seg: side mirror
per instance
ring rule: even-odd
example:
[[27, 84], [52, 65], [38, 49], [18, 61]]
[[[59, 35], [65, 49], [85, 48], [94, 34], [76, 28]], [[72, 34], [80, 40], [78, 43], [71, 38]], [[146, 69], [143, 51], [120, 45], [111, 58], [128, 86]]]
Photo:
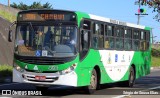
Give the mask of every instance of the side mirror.
[[11, 42], [12, 42], [13, 38], [12, 30], [9, 30], [8, 37], [8, 41]]

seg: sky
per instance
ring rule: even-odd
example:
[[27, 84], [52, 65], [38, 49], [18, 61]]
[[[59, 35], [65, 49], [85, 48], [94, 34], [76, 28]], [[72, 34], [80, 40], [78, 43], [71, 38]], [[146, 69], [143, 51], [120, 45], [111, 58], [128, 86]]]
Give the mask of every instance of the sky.
[[[55, 9], [61, 9], [77, 11], [85, 12], [87, 13], [96, 15], [104, 17], [118, 20], [132, 23], [137, 24], [137, 15], [136, 17], [135, 13], [138, 13], [138, 5], [133, 4], [138, 0], [10, 0], [11, 5], [14, 2], [19, 4], [21, 2], [25, 3], [23, 4], [31, 5], [34, 1], [39, 2], [40, 2], [43, 4], [47, 2], [48, 2], [53, 5], [51, 6]], [[140, 18], [140, 25], [148, 26], [152, 28], [153, 35], [155, 42], [160, 42], [160, 22], [158, 22], [154, 19], [153, 18], [156, 14], [157, 13], [152, 13], [152, 9], [146, 6], [142, 6], [140, 7], [146, 9], [146, 13], [149, 14], [141, 17]], [[0, 0], [0, 3], [7, 5], [8, 4], [8, 0]]]

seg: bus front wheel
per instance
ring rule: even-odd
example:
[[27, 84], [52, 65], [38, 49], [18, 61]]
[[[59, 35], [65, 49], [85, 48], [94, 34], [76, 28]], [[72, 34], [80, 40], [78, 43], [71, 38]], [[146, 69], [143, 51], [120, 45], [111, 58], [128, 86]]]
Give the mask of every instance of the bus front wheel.
[[90, 85], [88, 86], [87, 87], [87, 93], [90, 94], [94, 93], [97, 87], [97, 82], [98, 84], [97, 77], [97, 73], [95, 69], [93, 69], [91, 75], [90, 81]]

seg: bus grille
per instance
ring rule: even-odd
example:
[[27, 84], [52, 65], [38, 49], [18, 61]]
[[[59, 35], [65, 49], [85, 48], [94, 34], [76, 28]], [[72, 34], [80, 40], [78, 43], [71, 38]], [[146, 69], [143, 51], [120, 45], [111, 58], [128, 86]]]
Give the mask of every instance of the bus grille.
[[76, 57], [77, 56], [71, 57], [34, 57], [24, 56], [20, 56], [16, 54], [14, 56], [15, 59], [21, 61], [25, 63], [33, 64], [44, 65], [52, 65], [63, 64], [70, 61], [74, 60]]
[[25, 74], [24, 76], [24, 74], [21, 76], [29, 81], [38, 82], [53, 82], [59, 79], [57, 78], [59, 77], [51, 76], [46, 76], [46, 79], [44, 80], [36, 80], [35, 78], [36, 76], [35, 75], [31, 75]]

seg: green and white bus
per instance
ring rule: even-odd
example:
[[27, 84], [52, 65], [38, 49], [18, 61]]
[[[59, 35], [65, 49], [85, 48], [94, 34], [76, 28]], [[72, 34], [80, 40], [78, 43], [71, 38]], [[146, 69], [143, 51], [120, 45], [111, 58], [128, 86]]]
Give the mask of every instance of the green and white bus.
[[[52, 85], [58, 85], [78, 87], [85, 87], [89, 93], [93, 93], [97, 89], [100, 87], [100, 84], [112, 83], [118, 82], [122, 82], [124, 86], [132, 87], [134, 83], [135, 79], [139, 78], [146, 75], [150, 73], [151, 54], [150, 37], [150, 27], [143, 26], [120, 21], [85, 13], [76, 11], [54, 10], [28, 10], [26, 11], [20, 11], [18, 14], [16, 24], [16, 30], [14, 43], [14, 55], [13, 82], [26, 83], [34, 84], [38, 88], [48, 87]], [[10, 29], [9, 34], [9, 41], [12, 41], [12, 33]]]

